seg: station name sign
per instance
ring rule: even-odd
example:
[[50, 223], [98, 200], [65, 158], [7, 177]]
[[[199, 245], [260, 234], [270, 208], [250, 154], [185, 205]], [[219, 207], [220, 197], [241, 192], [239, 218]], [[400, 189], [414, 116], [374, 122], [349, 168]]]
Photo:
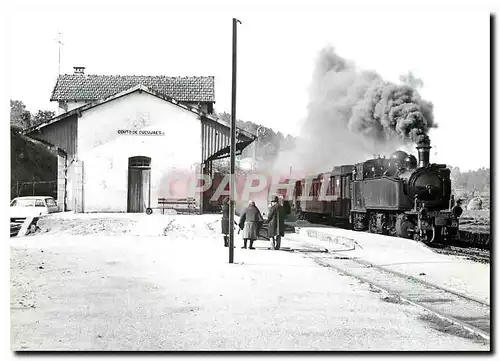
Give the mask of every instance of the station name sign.
[[121, 135], [136, 135], [155, 136], [163, 136], [166, 134], [162, 131], [156, 130], [136, 130], [124, 129], [120, 129], [116, 132]]

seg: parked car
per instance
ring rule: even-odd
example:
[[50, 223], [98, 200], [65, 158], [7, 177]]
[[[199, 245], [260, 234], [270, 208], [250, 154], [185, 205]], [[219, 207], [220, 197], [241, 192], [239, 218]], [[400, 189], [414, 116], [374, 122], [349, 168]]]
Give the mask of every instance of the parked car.
[[43, 216], [50, 213], [54, 213], [59, 211], [59, 207], [53, 197], [47, 196], [29, 196], [25, 197], [18, 197], [12, 200], [10, 204], [10, 215], [11, 221], [17, 219], [23, 219], [29, 217]]

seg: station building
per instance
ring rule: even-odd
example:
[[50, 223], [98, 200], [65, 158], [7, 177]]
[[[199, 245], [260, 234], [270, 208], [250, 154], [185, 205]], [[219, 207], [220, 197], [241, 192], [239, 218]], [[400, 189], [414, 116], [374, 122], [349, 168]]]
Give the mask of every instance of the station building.
[[[25, 134], [46, 144], [58, 153], [58, 203], [61, 210], [80, 212], [145, 212], [146, 208], [158, 207], [158, 199], [172, 194], [171, 180], [176, 178], [185, 183], [187, 179], [198, 178], [201, 173], [212, 175], [212, 160], [229, 157], [230, 125], [213, 115], [215, 97], [213, 77], [118, 76], [98, 75], [86, 75], [83, 68], [75, 68], [75, 74], [60, 75], [54, 88], [51, 100], [59, 103], [59, 114], [50, 120], [26, 130]], [[238, 154], [255, 139], [254, 135], [241, 129], [236, 129], [237, 142], [236, 153]], [[204, 208], [203, 196], [196, 193], [196, 206], [202, 213]]]

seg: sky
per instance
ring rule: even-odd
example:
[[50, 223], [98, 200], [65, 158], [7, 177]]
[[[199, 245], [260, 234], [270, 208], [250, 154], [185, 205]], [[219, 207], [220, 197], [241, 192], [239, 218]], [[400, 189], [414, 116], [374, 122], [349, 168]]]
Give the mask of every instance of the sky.
[[22, 100], [32, 112], [42, 109], [56, 110], [56, 103], [49, 101], [58, 73], [58, 32], [62, 32], [61, 73], [73, 73], [73, 66], [84, 66], [88, 74], [118, 74], [184, 76], [215, 76], [216, 112], [231, 111], [232, 18], [237, 17], [243, 22], [238, 28], [237, 118], [264, 125], [286, 134], [299, 135], [301, 122], [307, 115], [308, 91], [319, 50], [331, 44], [339, 55], [355, 62], [359, 68], [377, 71], [387, 81], [399, 82], [399, 76], [411, 71], [425, 83], [420, 95], [434, 104], [434, 115], [439, 128], [431, 131], [433, 162], [451, 164], [465, 170], [490, 166], [490, 82], [489, 59], [490, 50], [489, 15], [487, 11], [466, 11], [459, 7], [455, 10], [444, 7], [395, 7], [317, 6], [293, 5], [286, 8], [278, 3], [267, 6], [243, 6], [233, 12], [229, 6], [141, 6], [108, 2], [100, 7], [97, 2], [89, 1], [80, 5], [19, 7], [12, 11], [6, 22], [6, 47], [7, 93], [10, 99]]

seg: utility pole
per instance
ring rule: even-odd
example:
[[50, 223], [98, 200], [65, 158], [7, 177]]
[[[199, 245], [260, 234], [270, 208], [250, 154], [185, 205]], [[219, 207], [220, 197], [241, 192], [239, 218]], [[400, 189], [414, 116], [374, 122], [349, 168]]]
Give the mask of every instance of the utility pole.
[[237, 24], [242, 22], [233, 17], [233, 32], [232, 55], [232, 93], [231, 116], [230, 141], [230, 184], [229, 182], [230, 194], [229, 227], [229, 263], [234, 263], [234, 223], [235, 201], [235, 162], [236, 140], [236, 102], [237, 58]]

